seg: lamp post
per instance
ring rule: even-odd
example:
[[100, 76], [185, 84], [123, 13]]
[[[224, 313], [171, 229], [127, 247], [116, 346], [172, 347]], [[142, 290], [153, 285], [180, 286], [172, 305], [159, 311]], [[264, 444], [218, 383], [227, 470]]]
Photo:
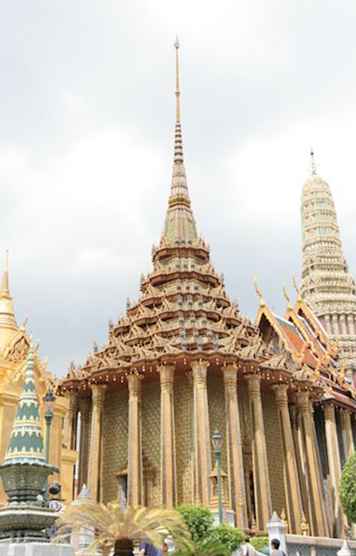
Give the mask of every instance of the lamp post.
[[54, 408], [55, 396], [51, 388], [49, 387], [43, 399], [45, 406], [45, 411], [46, 433], [45, 455], [47, 463], [49, 463], [50, 445], [50, 432], [54, 414]]
[[223, 524], [224, 518], [223, 514], [222, 491], [222, 486], [221, 463], [222, 447], [223, 441], [223, 437], [221, 433], [216, 430], [212, 435], [212, 443], [215, 455], [215, 459], [217, 471], [217, 482], [218, 504], [218, 508], [219, 524]]

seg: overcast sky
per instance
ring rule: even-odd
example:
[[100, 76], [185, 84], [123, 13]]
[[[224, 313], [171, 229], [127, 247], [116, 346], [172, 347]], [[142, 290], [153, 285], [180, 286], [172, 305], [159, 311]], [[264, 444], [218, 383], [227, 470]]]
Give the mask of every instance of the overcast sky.
[[41, 345], [41, 354], [49, 356], [49, 368], [62, 375], [71, 360], [82, 362], [95, 340], [101, 345], [106, 337], [108, 319], [117, 319], [125, 306], [127, 297], [137, 298], [140, 274], [149, 270], [151, 247], [160, 238], [170, 185], [174, 120], [174, 38], [180, 36], [182, 65], [182, 117], [186, 165], [193, 208], [201, 235], [210, 243], [213, 263], [224, 275], [229, 294], [252, 319], [258, 306], [252, 280], [255, 274], [266, 299], [276, 311], [284, 310], [283, 287], [290, 285], [293, 274], [299, 276], [301, 264], [300, 194], [309, 170], [308, 150], [313, 145], [320, 173], [330, 183], [336, 204], [345, 252], [350, 268], [356, 276], [355, 224], [356, 214], [356, 4], [354, 0], [214, 0], [149, 0], [79, 0], [43, 1], [2, 0], [0, 22], [0, 230], [0, 250], [10, 250], [11, 284], [19, 323], [28, 316], [30, 332]]

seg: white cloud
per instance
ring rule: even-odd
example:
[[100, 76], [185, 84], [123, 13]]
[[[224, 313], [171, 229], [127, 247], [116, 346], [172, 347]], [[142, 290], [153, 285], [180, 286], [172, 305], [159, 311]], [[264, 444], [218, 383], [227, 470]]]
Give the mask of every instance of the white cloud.
[[[66, 361], [83, 359], [93, 338], [104, 341], [108, 317], [116, 318], [127, 297], [137, 295], [140, 272], [149, 270], [151, 242], [157, 242], [162, 228], [170, 180], [174, 97], [174, 58], [172, 45], [176, 32], [181, 38], [184, 135], [188, 176], [198, 227], [211, 246], [218, 272], [224, 272], [232, 295], [252, 317], [256, 304], [251, 281], [255, 273], [273, 305], [281, 295], [281, 288], [300, 267], [300, 223], [299, 212], [301, 189], [308, 172], [308, 149], [313, 145], [321, 174], [329, 181], [335, 199], [347, 257], [355, 274], [354, 225], [356, 196], [354, 154], [356, 110], [356, 94], [354, 30], [355, 2], [346, 0], [341, 4], [316, 0], [311, 3], [278, 0], [222, 1], [219, 6], [211, 0], [104, 2], [77, 3], [62, 0], [60, 8], [20, 12], [9, 3], [7, 16], [0, 21], [1, 52], [12, 52], [0, 58], [3, 81], [0, 93], [0, 157], [1, 249], [10, 248], [11, 274], [19, 319], [28, 314], [36, 338], [40, 338], [45, 353], [49, 353], [51, 367], [61, 372]], [[26, 52], [21, 36], [27, 28]]]

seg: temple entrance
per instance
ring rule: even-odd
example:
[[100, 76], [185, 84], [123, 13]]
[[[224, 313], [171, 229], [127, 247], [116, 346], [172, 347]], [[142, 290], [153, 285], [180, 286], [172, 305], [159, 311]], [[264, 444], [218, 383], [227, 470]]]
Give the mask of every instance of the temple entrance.
[[115, 474], [118, 481], [118, 499], [120, 506], [122, 509], [126, 508], [127, 504], [128, 492], [128, 475], [127, 468], [125, 468], [125, 469]]
[[132, 556], [133, 552], [133, 542], [129, 539], [121, 539], [115, 543], [114, 554], [114, 556]]

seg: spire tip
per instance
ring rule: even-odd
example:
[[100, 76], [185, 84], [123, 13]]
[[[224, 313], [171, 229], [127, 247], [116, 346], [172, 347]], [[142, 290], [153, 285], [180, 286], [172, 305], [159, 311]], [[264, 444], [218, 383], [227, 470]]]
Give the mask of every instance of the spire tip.
[[175, 92], [176, 98], [176, 123], [180, 122], [180, 74], [179, 53], [179, 42], [178, 37], [177, 35], [176, 40], [174, 45], [176, 50], [176, 88]]
[[315, 159], [315, 154], [313, 149], [311, 146], [310, 150], [311, 168], [311, 174], [312, 176], [316, 176], [317, 175], [317, 171]]
[[5, 255], [5, 261], [4, 270], [2, 276], [1, 285], [1, 289], [3, 293], [9, 294], [9, 254], [8, 250], [6, 250]]

